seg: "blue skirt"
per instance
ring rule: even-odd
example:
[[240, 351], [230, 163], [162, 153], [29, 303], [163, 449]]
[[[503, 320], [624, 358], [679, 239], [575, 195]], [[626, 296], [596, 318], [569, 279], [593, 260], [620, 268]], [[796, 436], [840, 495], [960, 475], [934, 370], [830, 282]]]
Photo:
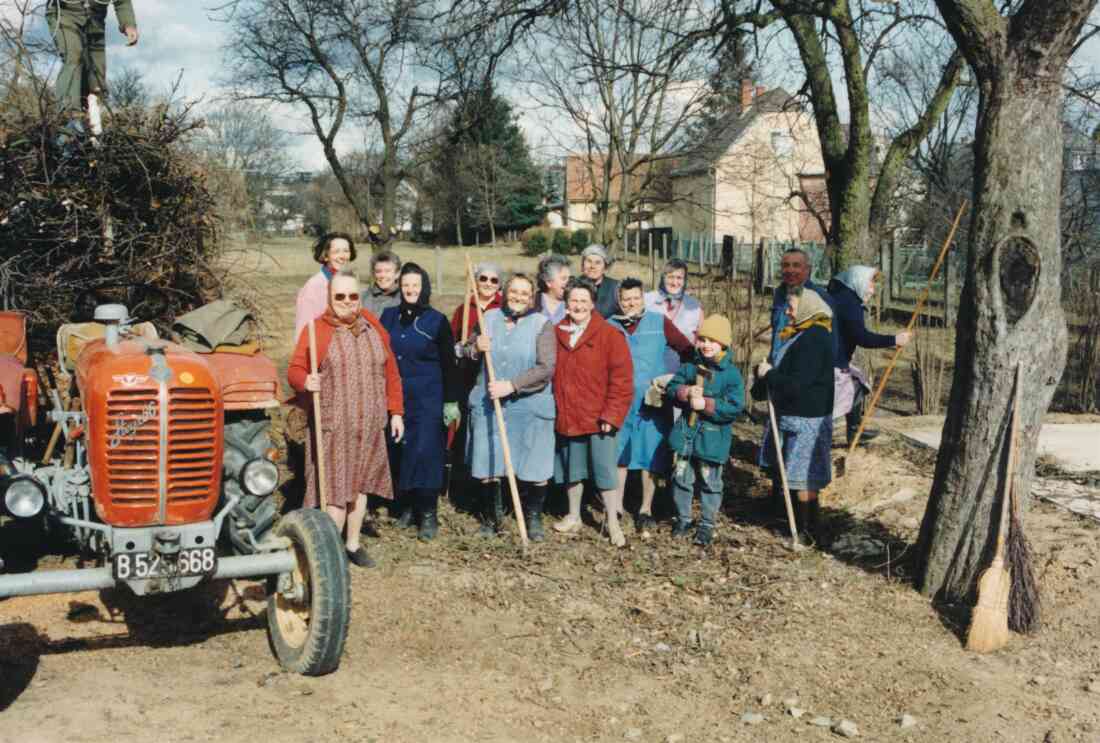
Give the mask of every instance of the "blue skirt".
[[[831, 448], [832, 444], [832, 416], [813, 418], [794, 416], [778, 416], [778, 423], [788, 483], [790, 490], [802, 490], [819, 491], [832, 482]], [[758, 466], [778, 470], [770, 421], [765, 428], [763, 442], [759, 453]]]

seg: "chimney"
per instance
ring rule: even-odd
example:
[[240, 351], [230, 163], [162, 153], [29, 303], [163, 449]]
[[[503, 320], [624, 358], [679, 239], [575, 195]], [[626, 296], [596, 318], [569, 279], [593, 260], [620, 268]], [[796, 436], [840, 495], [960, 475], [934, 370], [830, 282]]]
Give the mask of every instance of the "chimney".
[[741, 80], [741, 97], [740, 99], [742, 112], [746, 111], [751, 105], [754, 91], [753, 82], [751, 79], [746, 78]]
[[766, 91], [766, 86], [756, 86], [755, 89], [754, 99], [762, 96]]

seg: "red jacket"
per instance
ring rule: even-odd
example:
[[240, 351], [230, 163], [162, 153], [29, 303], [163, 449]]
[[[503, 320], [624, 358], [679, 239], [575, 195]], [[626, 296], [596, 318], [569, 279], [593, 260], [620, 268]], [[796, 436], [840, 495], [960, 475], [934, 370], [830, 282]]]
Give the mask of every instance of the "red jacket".
[[[468, 331], [471, 336], [477, 332], [478, 326], [478, 317], [476, 301], [476, 297], [471, 297], [466, 306], [466, 310], [469, 317], [468, 324]], [[455, 341], [461, 341], [462, 337], [463, 315], [463, 306], [459, 305], [452, 314], [451, 325]], [[487, 306], [483, 309], [483, 313], [502, 306], [503, 299], [501, 293], [497, 292]]]
[[572, 325], [572, 320], [567, 316], [556, 326], [557, 356], [553, 382], [553, 391], [557, 410], [556, 431], [563, 436], [577, 436], [598, 433], [600, 421], [608, 423], [618, 429], [622, 427], [633, 401], [633, 368], [629, 347], [624, 335], [594, 311], [587, 327], [572, 349], [569, 344], [569, 332], [561, 328]]
[[[402, 386], [397, 363], [390, 345], [389, 334], [373, 314], [364, 309], [362, 315], [380, 335], [386, 353], [385, 368], [385, 384], [387, 411], [392, 415], [404, 415]], [[300, 401], [304, 396], [305, 382], [309, 372], [309, 347], [308, 326], [302, 329], [288, 367], [288, 382], [298, 392]], [[316, 335], [317, 355], [318, 369], [326, 356], [335, 328], [326, 318], [330, 311], [313, 320]]]

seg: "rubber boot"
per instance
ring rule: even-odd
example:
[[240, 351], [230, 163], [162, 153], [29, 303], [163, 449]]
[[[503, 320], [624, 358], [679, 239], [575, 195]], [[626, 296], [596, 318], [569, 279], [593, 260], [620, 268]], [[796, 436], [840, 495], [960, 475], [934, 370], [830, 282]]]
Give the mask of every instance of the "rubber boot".
[[811, 501], [798, 500], [795, 504], [795, 519], [798, 532], [799, 540], [803, 545], [810, 546], [818, 543], [819, 520], [820, 508], [819, 503], [816, 499]]
[[533, 542], [542, 542], [545, 538], [542, 516], [547, 489], [547, 484], [540, 485], [528, 484], [523, 503], [525, 523], [529, 540]]
[[498, 479], [481, 483], [479, 502], [481, 525], [477, 533], [478, 537], [493, 538], [501, 531], [503, 518], [502, 484]]
[[420, 541], [432, 541], [438, 533], [438, 494], [430, 492], [418, 493], [418, 499], [420, 514], [420, 522], [417, 536]]
[[[866, 396], [862, 389], [857, 395], [853, 403], [852, 409], [846, 416], [847, 440], [850, 446], [856, 434], [863, 419], [865, 410]], [[865, 427], [860, 437], [860, 444], [867, 442], [877, 437], [880, 432], [876, 429]]]

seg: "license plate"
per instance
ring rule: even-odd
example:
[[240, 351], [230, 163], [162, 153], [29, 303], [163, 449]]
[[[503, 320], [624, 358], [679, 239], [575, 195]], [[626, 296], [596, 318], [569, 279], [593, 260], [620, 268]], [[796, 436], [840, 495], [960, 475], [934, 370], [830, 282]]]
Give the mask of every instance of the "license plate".
[[206, 575], [215, 572], [217, 565], [217, 557], [213, 547], [181, 549], [178, 557], [171, 561], [154, 552], [129, 552], [116, 554], [112, 559], [114, 577], [119, 580], [183, 577]]

